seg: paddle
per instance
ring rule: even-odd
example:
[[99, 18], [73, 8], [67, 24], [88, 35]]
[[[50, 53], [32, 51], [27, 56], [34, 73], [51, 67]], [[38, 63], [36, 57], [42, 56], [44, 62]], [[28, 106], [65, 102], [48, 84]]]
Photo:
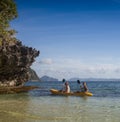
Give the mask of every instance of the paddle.
[[[77, 82], [79, 84], [81, 84], [80, 79], [79, 81], [78, 79]], [[80, 88], [78, 88], [78, 92], [79, 90], [80, 89], [81, 89], [81, 85], [79, 86]], [[77, 87], [78, 87], [78, 86], [77, 85]]]
[[63, 84], [66, 80], [64, 79], [62, 80]]
[[64, 84], [66, 81], [63, 77], [62, 83], [63, 81], [63, 88], [59, 91], [64, 91]]
[[80, 80], [77, 80], [77, 83], [80, 84], [81, 83]]

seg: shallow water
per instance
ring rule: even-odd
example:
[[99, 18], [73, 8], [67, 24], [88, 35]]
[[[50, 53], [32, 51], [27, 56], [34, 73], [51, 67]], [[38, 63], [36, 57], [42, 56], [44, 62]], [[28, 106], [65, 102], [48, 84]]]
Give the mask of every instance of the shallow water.
[[[91, 91], [95, 95], [92, 97], [83, 97], [67, 96], [69, 97], [63, 96], [54, 96], [50, 94], [49, 89], [54, 87], [55, 88], [60, 88], [60, 84], [52, 82], [53, 83], [33, 83], [31, 82], [26, 85], [30, 85], [32, 84], [41, 86], [41, 88], [36, 90], [33, 90], [28, 93], [17, 94], [5, 95], [0, 95], [0, 122], [120, 122], [120, 98], [118, 94], [116, 94], [118, 90], [119, 90], [118, 84], [120, 87], [120, 82], [115, 83], [111, 82], [109, 84], [105, 82], [100, 83], [93, 82], [89, 84], [88, 82], [88, 85]], [[76, 85], [71, 83], [71, 87], [74, 91], [77, 88]], [[95, 90], [101, 90], [96, 92], [95, 91]], [[117, 88], [118, 86], [118, 89], [113, 88]], [[101, 91], [102, 95], [100, 93]]]

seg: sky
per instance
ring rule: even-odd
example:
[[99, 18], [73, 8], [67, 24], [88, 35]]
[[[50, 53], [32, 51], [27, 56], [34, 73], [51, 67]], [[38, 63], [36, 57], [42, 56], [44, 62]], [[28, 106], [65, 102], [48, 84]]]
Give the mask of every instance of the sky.
[[64, 78], [69, 79], [73, 77], [84, 78], [120, 78], [120, 0], [31, 0], [27, 1], [23, 0], [15, 0], [17, 5], [18, 13], [18, 18], [11, 22], [11, 27], [18, 31], [16, 37], [21, 40], [24, 45], [35, 48], [40, 51], [40, 55], [36, 59], [36, 60], [31, 67], [35, 70], [39, 77], [46, 75], [62, 80]]

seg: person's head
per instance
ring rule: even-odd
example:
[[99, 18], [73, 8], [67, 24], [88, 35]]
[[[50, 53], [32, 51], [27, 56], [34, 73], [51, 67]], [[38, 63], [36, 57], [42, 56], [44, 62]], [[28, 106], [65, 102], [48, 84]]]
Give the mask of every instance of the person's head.
[[68, 80], [67, 82], [66, 80], [65, 85], [69, 85]]
[[86, 82], [83, 82], [83, 85], [86, 85]]

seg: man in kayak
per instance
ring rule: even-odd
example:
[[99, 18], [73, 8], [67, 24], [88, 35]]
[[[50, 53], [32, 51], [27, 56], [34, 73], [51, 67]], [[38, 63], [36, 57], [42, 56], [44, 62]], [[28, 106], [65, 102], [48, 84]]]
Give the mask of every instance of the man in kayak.
[[87, 86], [85, 81], [84, 83], [83, 81], [83, 86], [84, 92], [88, 92], [89, 91]]

